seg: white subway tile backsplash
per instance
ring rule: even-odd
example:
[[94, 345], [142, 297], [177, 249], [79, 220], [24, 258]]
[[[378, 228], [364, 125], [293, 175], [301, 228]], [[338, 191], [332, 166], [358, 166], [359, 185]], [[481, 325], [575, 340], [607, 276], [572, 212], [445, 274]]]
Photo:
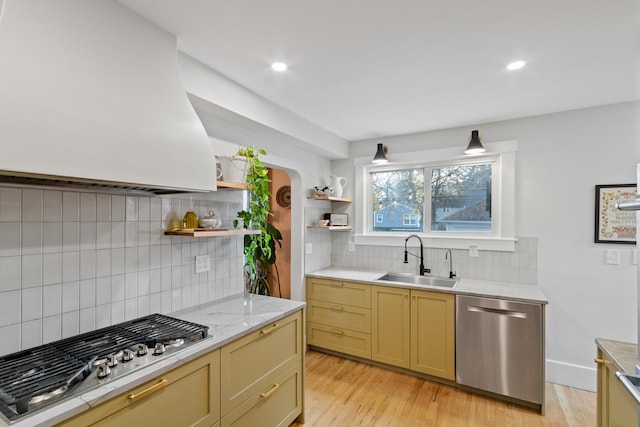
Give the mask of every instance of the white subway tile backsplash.
[[81, 309], [94, 308], [96, 305], [96, 278], [81, 280], [79, 284], [79, 308]]
[[21, 202], [22, 194], [21, 189], [15, 188], [4, 188], [0, 188], [0, 222], [7, 221], [13, 222], [21, 220]]
[[[29, 348], [43, 344], [42, 332], [43, 334], [42, 322], [42, 318], [38, 318], [38, 319], [31, 321], [22, 322], [21, 327], [21, 340], [22, 348]], [[4, 354], [1, 350], [0, 354]]]
[[43, 190], [43, 221], [62, 221], [62, 192], [55, 190]]
[[22, 222], [22, 236], [21, 245], [22, 255], [34, 254], [38, 254], [42, 253], [43, 245], [43, 222]]
[[22, 310], [21, 321], [24, 322], [31, 320], [42, 319], [42, 287], [36, 288], [22, 289]]
[[[165, 236], [164, 231], [172, 216], [180, 219], [192, 201], [153, 197], [26, 188], [0, 187], [0, 278], [0, 329], [13, 334], [6, 346], [0, 348], [19, 350], [154, 312], [167, 313], [242, 291], [242, 238], [226, 237], [199, 239]], [[239, 199], [235, 202], [193, 201], [193, 207], [203, 214], [215, 208], [217, 214], [226, 213], [231, 216], [222, 220], [229, 226], [241, 204]], [[196, 274], [194, 260], [196, 255], [209, 255], [219, 271]]]
[[62, 286], [62, 314], [66, 313], [79, 310], [80, 299], [79, 290], [79, 284], [78, 280], [73, 282], [63, 283]]
[[125, 252], [124, 248], [113, 248], [111, 251], [111, 275], [122, 275], [125, 271]]
[[92, 307], [81, 309], [79, 312], [79, 332], [81, 333], [88, 332], [92, 331], [96, 329], [96, 310], [95, 306], [90, 306]]
[[80, 229], [79, 225], [80, 223], [76, 221], [71, 222], [63, 222], [62, 229], [62, 248], [64, 252], [78, 251], [80, 247]]
[[137, 277], [138, 277], [137, 273], [128, 273], [124, 275], [125, 279], [125, 299], [137, 298], [138, 294], [138, 288]]
[[125, 289], [124, 274], [118, 275], [111, 275], [111, 303], [117, 302], [119, 301], [123, 301], [125, 297]]
[[21, 340], [21, 324], [9, 325], [11, 326], [0, 327], [0, 354], [6, 354], [16, 352], [20, 350]]
[[138, 221], [138, 197], [134, 196], [126, 196], [125, 201], [125, 221]]
[[96, 221], [101, 222], [111, 222], [111, 195], [107, 194], [100, 194], [100, 193], [96, 195]]
[[96, 249], [96, 222], [80, 222], [79, 237], [79, 246], [80, 250], [92, 250]]
[[60, 313], [56, 315], [43, 318], [42, 329], [43, 327], [43, 343], [47, 343], [58, 340], [62, 338], [62, 317]]
[[82, 280], [96, 277], [96, 251], [90, 250], [80, 252], [80, 274], [79, 278]]
[[0, 257], [0, 292], [20, 289], [21, 283], [21, 256], [9, 256], [7, 257]]
[[5, 326], [20, 323], [21, 319], [21, 290], [14, 290], [12, 291], [0, 292], [0, 326]]
[[53, 222], [43, 222], [43, 242], [42, 253], [53, 253], [62, 251], [62, 222], [58, 221]]
[[48, 317], [61, 314], [62, 310], [62, 284], [51, 284], [43, 287], [43, 317]]
[[85, 222], [95, 222], [97, 217], [97, 195], [93, 193], [80, 193], [80, 221]]
[[80, 326], [79, 324], [80, 320], [79, 315], [79, 311], [76, 310], [71, 312], [63, 313], [61, 318], [62, 326], [62, 338], [67, 338], [76, 335], [80, 333]]
[[22, 190], [22, 221], [34, 221], [41, 222], [43, 218], [43, 191], [38, 189], [28, 189], [26, 188]]
[[105, 327], [113, 324], [111, 321], [111, 304], [97, 305], [95, 309], [95, 325], [96, 329]]
[[112, 195], [111, 200], [111, 221], [118, 222], [124, 222], [126, 217], [125, 214], [126, 209], [125, 204], [125, 196], [117, 195]]
[[66, 252], [62, 254], [62, 282], [76, 281], [80, 279], [80, 259], [79, 252]]
[[124, 247], [126, 239], [126, 233], [125, 222], [121, 221], [113, 221], [111, 224], [111, 247], [116, 248]]
[[73, 192], [64, 191], [62, 195], [62, 217], [63, 221], [79, 221], [80, 215], [80, 204], [79, 193]]
[[21, 222], [0, 222], [0, 256], [5, 256], [20, 255], [21, 251]]
[[42, 287], [42, 277], [43, 257], [40, 253], [35, 255], [23, 255], [21, 261], [21, 288]]

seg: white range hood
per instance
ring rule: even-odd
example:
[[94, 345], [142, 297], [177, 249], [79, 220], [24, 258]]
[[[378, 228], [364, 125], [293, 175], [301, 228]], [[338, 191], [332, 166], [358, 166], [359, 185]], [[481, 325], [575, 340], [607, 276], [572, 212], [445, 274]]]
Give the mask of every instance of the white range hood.
[[186, 94], [178, 75], [176, 38], [114, 0], [0, 0], [0, 177], [5, 182], [70, 184], [75, 183], [150, 191], [158, 193], [211, 191], [216, 189], [215, 157], [209, 139]]

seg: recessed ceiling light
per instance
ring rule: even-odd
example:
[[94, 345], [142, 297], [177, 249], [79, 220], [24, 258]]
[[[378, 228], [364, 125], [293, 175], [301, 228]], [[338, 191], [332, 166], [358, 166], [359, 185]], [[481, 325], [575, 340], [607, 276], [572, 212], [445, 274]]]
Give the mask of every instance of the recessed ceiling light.
[[507, 70], [509, 70], [511, 71], [519, 69], [525, 66], [526, 65], [526, 61], [522, 60], [518, 60], [511, 63], [506, 66]]
[[276, 71], [284, 71], [288, 69], [287, 64], [280, 62], [274, 62], [273, 64], [272, 62], [271, 68]]

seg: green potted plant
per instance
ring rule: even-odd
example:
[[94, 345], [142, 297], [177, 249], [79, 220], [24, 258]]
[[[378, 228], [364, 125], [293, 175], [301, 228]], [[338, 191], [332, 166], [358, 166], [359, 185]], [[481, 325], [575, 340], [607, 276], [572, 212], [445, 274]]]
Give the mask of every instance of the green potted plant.
[[[246, 182], [249, 188], [248, 206], [246, 210], [238, 212], [238, 218], [234, 220], [234, 227], [238, 228], [241, 219], [243, 228], [261, 231], [259, 234], [247, 234], [244, 238], [245, 271], [246, 287], [249, 293], [271, 295], [271, 290], [267, 279], [269, 274], [268, 269], [269, 265], [275, 265], [276, 257], [276, 244], [281, 245], [282, 236], [279, 230], [268, 221], [269, 217], [273, 215], [270, 211], [270, 180], [268, 174], [268, 169], [260, 159], [258, 155], [266, 155], [266, 151], [249, 146], [238, 150], [236, 156], [245, 157], [247, 161]], [[276, 280], [279, 285], [279, 275], [276, 268]]]

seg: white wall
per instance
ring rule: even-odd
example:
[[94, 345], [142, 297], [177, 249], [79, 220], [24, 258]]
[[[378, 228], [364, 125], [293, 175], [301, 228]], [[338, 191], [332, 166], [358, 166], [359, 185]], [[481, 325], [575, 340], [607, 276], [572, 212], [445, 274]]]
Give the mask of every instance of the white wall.
[[[594, 338], [600, 337], [636, 343], [636, 266], [632, 264], [632, 251], [636, 246], [593, 243], [595, 184], [635, 183], [636, 165], [640, 160], [640, 103], [633, 102], [454, 129], [373, 140], [352, 142], [350, 159], [374, 154], [376, 143], [381, 142], [389, 146], [389, 154], [440, 147], [465, 146], [472, 129], [478, 129], [485, 142], [517, 140], [519, 147], [517, 162], [516, 236], [538, 237], [538, 283], [548, 297], [546, 340], [547, 380], [595, 391]], [[621, 251], [621, 265], [605, 265], [604, 258], [605, 249], [616, 249]], [[353, 177], [352, 161], [335, 161], [334, 172]]]

